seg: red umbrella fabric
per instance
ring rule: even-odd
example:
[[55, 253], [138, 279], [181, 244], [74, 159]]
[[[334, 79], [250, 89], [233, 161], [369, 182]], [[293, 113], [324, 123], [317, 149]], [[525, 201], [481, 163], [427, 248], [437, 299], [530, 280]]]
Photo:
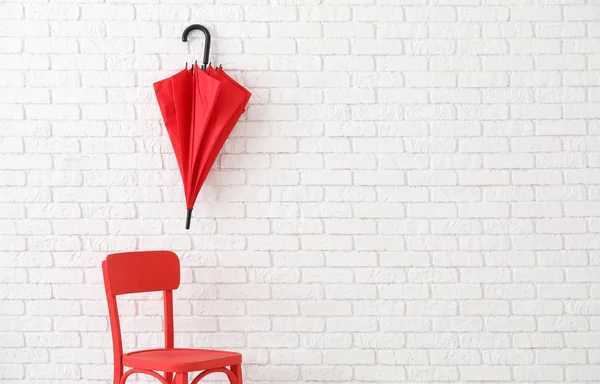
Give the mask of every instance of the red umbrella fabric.
[[186, 69], [169, 78], [154, 83], [155, 94], [173, 147], [183, 182], [187, 207], [186, 229], [189, 229], [192, 209], [202, 186], [224, 143], [245, 109], [251, 95], [250, 92], [226, 74], [224, 70], [207, 67], [210, 35], [204, 26], [192, 25], [184, 31], [183, 41], [187, 40], [187, 33], [194, 29], [201, 29], [206, 37], [203, 71], [195, 63], [190, 70]]
[[244, 111], [251, 96], [251, 93], [230, 77], [220, 68], [216, 69], [209, 66], [207, 73], [214, 79], [218, 80], [220, 84], [220, 90], [217, 96], [216, 103], [216, 112], [211, 115], [208, 125], [211, 129], [207, 130], [202, 141], [202, 146], [200, 151], [199, 174], [199, 178], [194, 190], [197, 195], [218, 155], [226, 140]]

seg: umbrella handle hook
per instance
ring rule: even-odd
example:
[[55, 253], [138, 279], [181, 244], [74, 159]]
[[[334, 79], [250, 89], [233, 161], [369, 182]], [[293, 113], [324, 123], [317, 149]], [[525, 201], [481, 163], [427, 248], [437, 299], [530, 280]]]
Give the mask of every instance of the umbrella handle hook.
[[205, 43], [203, 59], [203, 69], [206, 70], [208, 64], [211, 40], [211, 35], [207, 28], [202, 25], [198, 24], [192, 24], [186, 28], [183, 32], [182, 37], [182, 42], [186, 42], [189, 33], [194, 30], [200, 30], [204, 33], [205, 39]]

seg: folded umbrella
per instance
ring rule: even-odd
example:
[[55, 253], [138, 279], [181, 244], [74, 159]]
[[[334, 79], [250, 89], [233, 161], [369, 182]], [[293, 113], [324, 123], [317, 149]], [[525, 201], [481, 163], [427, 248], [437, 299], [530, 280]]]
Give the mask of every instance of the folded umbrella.
[[189, 229], [192, 209], [202, 186], [224, 143], [245, 109], [251, 94], [243, 87], [224, 72], [221, 68], [217, 69], [208, 66], [208, 58], [210, 47], [210, 34], [204, 26], [196, 24], [187, 27], [181, 39], [186, 42], [189, 31], [199, 28], [206, 36], [202, 71], [195, 63], [191, 68], [181, 71], [169, 78], [154, 83], [155, 94], [174, 150], [184, 187], [187, 208], [186, 229]]

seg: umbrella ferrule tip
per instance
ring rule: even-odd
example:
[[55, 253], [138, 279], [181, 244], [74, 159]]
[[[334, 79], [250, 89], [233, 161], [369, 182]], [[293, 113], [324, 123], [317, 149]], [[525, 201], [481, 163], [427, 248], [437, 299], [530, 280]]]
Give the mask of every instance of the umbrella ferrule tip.
[[192, 209], [187, 209], [186, 222], [186, 229], [189, 229], [190, 227], [192, 211]]

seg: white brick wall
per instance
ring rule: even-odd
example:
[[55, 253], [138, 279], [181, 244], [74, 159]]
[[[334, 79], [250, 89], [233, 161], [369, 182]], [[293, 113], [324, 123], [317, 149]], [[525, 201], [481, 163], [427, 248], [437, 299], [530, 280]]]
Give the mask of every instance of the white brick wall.
[[[280, 0], [133, 1], [112, 2], [3, 2], [0, 6], [0, 379], [4, 383], [109, 383], [111, 372], [110, 338], [99, 264], [107, 252], [141, 249], [172, 249], [182, 257], [183, 284], [176, 294], [176, 345], [240, 350], [244, 353], [246, 383], [536, 382], [600, 382], [600, 84], [600, 6], [585, 0], [410, 0]], [[180, 41], [181, 31], [191, 23], [203, 23], [214, 33], [212, 62], [222, 64], [254, 93], [247, 112], [229, 139], [197, 202], [191, 231], [184, 231], [184, 204], [176, 162], [150, 85], [201, 57], [202, 40], [195, 32], [188, 45]], [[126, 348], [145, 348], [161, 345], [160, 305], [155, 294], [121, 301]]]

